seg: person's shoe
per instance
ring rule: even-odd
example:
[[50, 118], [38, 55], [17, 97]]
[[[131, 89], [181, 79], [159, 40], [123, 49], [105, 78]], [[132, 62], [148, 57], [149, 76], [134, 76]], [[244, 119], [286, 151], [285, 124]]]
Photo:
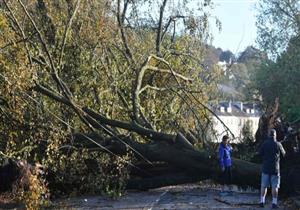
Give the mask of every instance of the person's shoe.
[[264, 208], [264, 203], [262, 201], [260, 204], [259, 202], [259, 207]]
[[273, 203], [272, 205], [272, 209], [278, 209], [278, 205]]

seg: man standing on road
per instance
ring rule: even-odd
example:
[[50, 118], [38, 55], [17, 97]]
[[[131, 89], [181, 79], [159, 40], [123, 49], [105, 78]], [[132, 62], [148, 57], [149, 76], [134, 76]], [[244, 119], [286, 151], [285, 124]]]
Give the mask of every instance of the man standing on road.
[[269, 133], [269, 137], [263, 144], [259, 151], [260, 156], [261, 155], [263, 163], [262, 164], [261, 187], [261, 197], [260, 206], [264, 208], [266, 193], [267, 195], [267, 189], [271, 184], [272, 190], [272, 207], [273, 209], [278, 208], [277, 200], [278, 198], [278, 192], [280, 185], [280, 155], [285, 155], [285, 151], [281, 143], [277, 141], [276, 136], [276, 130], [274, 129], [270, 129]]

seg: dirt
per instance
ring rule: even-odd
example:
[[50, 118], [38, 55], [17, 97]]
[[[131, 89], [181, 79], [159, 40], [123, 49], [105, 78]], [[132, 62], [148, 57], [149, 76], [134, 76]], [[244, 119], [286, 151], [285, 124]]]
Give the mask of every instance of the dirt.
[[[88, 196], [76, 198], [72, 198], [53, 202], [55, 209], [73, 209], [80, 210], [93, 209], [110, 210], [115, 209], [149, 210], [164, 209], [168, 210], [209, 209], [223, 209], [246, 210], [261, 210], [258, 205], [259, 199], [259, 192], [249, 190], [245, 191], [235, 188], [231, 194], [221, 196], [219, 187], [205, 186], [197, 184], [193, 184], [189, 185], [183, 185], [166, 187], [147, 191], [132, 191], [128, 192], [123, 196], [117, 199], [114, 199], [103, 196]], [[279, 210], [290, 210], [292, 209], [287, 201], [279, 201]], [[266, 200], [266, 204], [264, 209], [271, 209], [271, 198], [269, 195]]]

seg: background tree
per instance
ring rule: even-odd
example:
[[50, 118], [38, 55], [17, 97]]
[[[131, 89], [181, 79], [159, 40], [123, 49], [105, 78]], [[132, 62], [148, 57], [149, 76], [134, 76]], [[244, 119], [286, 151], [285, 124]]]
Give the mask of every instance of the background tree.
[[300, 103], [298, 95], [299, 85], [298, 79], [300, 75], [299, 68], [300, 63], [299, 62], [300, 43], [298, 37], [293, 37], [290, 41], [287, 49], [277, 58], [276, 62], [270, 61], [266, 62], [259, 68], [257, 70], [254, 76], [255, 85], [261, 94], [264, 100], [265, 104], [271, 104], [277, 96], [279, 98], [280, 106], [280, 111], [287, 120], [291, 122], [300, 118]]
[[231, 63], [227, 63], [224, 70], [221, 82], [222, 84], [227, 86], [229, 90], [232, 89], [232, 94], [225, 94], [221, 98], [228, 100], [253, 101], [254, 99], [253, 90], [255, 89], [251, 81], [251, 75], [253, 75], [255, 71], [266, 58], [266, 55], [261, 50], [257, 49], [252, 46], [249, 46], [237, 56], [237, 59], [234, 58], [232, 53], [226, 51], [225, 55], [231, 56], [231, 58], [227, 60], [227, 62], [232, 61]]
[[258, 37], [257, 41], [260, 47], [266, 51], [273, 59], [284, 50], [288, 44], [291, 37], [299, 34], [300, 27], [299, 4], [299, 0], [284, 0], [280, 1], [270, 0], [263, 0], [259, 2], [257, 9], [258, 9], [257, 23], [258, 33]]
[[257, 67], [253, 74], [252, 81], [253, 87], [257, 89], [259, 95], [261, 94], [265, 106], [270, 106], [277, 97], [279, 97], [280, 111], [289, 122], [299, 118], [299, 103], [296, 91], [299, 87], [296, 80], [299, 76], [298, 66], [299, 40], [300, 19], [299, 12], [299, 1], [295, 0], [286, 0], [280, 1], [264, 0], [259, 5], [259, 12], [257, 24], [258, 28], [258, 44], [260, 45], [261, 49], [268, 53], [268, 55], [271, 60], [265, 60], [260, 67]]

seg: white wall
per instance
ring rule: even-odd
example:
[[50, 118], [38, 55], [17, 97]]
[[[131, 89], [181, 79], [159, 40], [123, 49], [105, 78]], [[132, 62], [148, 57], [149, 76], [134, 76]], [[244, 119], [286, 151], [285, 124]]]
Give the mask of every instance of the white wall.
[[[223, 122], [231, 131], [234, 134], [235, 138], [230, 141], [236, 143], [240, 141], [242, 137], [242, 129], [246, 123], [248, 121], [249, 121], [252, 129], [252, 132], [253, 136], [254, 136], [258, 127], [259, 117], [246, 117], [228, 116], [219, 116], [219, 117]], [[214, 140], [217, 142], [221, 142], [222, 136], [226, 134], [228, 134], [224, 131], [226, 130], [220, 121], [215, 117], [213, 117], [214, 127], [215, 130], [218, 137], [219, 138]]]

